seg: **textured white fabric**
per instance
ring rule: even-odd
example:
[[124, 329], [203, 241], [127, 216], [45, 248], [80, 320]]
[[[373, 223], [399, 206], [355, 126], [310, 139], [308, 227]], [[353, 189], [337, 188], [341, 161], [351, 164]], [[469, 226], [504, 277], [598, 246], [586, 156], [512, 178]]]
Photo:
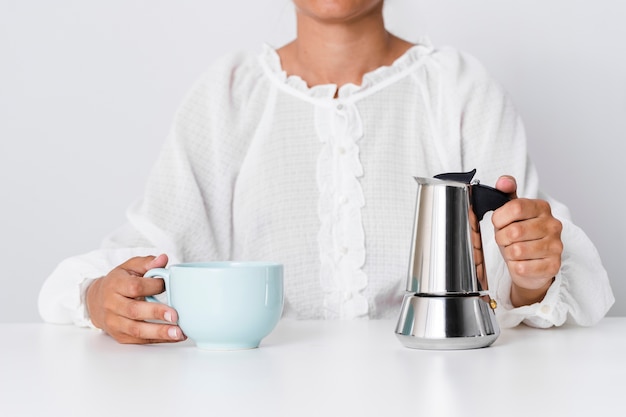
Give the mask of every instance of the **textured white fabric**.
[[[474, 58], [449, 48], [437, 49], [422, 40], [390, 66], [380, 68], [364, 76], [361, 86], [349, 84], [338, 89], [333, 84], [310, 87], [299, 77], [285, 75], [276, 52], [266, 45], [260, 55], [234, 54], [217, 61], [195, 85], [177, 113], [172, 130], [152, 173], [144, 196], [128, 210], [128, 224], [107, 238], [99, 250], [63, 261], [46, 281], [39, 297], [40, 312], [45, 321], [88, 324], [78, 289], [84, 279], [98, 277], [133, 255], [168, 253], [172, 262], [218, 260], [265, 260], [285, 263], [286, 316], [301, 318], [397, 318], [408, 270], [416, 186], [413, 176], [427, 177], [443, 172], [476, 170], [482, 184], [493, 184], [502, 173], [517, 177], [519, 197], [548, 198], [539, 193], [537, 173], [528, 158], [524, 129], [510, 99]], [[523, 321], [535, 326], [546, 327], [570, 321], [589, 326], [602, 318], [614, 301], [607, 276], [595, 249], [584, 233], [570, 222], [567, 208], [550, 198], [554, 214], [563, 221], [564, 256], [562, 269], [542, 303], [513, 309], [509, 301], [510, 279], [494, 239], [490, 216], [485, 217], [482, 228], [490, 290], [500, 304], [496, 314], [503, 326], [513, 326]]]

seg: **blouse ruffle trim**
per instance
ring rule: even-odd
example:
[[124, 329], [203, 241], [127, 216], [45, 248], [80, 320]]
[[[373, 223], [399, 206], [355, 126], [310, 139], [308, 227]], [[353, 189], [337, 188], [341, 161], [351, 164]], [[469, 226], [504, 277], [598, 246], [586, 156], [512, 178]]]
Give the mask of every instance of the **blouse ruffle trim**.
[[357, 143], [363, 134], [362, 122], [355, 104], [343, 104], [336, 108], [316, 107], [316, 123], [320, 140], [323, 144], [318, 158], [317, 181], [320, 193], [318, 211], [321, 224], [318, 239], [320, 254], [320, 284], [324, 294], [324, 311], [327, 319], [347, 319], [367, 317], [369, 308], [367, 298], [361, 293], [367, 286], [368, 279], [362, 268], [365, 262], [365, 239], [361, 211], [365, 204], [364, 194], [359, 180], [363, 175], [363, 169], [359, 156], [359, 147]]
[[[362, 79], [362, 84], [358, 85], [350, 83], [344, 85], [339, 88], [338, 97], [344, 99], [359, 92], [365, 91], [407, 70], [417, 63], [423, 57], [432, 53], [433, 47], [429, 39], [424, 37], [397, 59], [390, 66], [383, 66], [365, 74]], [[275, 76], [279, 82], [312, 98], [333, 98], [337, 89], [337, 85], [333, 84], [323, 84], [310, 87], [299, 75], [289, 75], [283, 70], [279, 56], [276, 50], [267, 44], [264, 44], [262, 50], [260, 58], [271, 74]]]

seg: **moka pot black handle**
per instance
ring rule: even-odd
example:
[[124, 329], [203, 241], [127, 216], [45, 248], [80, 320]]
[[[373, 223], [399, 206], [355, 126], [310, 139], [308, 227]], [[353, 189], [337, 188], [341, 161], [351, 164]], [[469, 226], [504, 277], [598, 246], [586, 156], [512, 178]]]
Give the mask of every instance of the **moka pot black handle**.
[[507, 194], [492, 187], [480, 184], [470, 184], [476, 172], [476, 168], [471, 171], [467, 172], [460, 172], [446, 173], [435, 175], [434, 178], [443, 180], [459, 182], [469, 184], [471, 188], [471, 202], [473, 211], [480, 222], [486, 213], [490, 211], [495, 210], [503, 205], [510, 200], [510, 196]]

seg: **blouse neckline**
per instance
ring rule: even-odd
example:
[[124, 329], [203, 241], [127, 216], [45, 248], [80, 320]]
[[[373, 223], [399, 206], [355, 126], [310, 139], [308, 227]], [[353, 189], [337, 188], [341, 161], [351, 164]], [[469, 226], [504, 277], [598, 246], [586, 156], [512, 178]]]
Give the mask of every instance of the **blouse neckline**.
[[[343, 85], [338, 89], [337, 100], [353, 99], [368, 92], [377, 90], [393, 82], [412, 70], [416, 65], [420, 65], [424, 61], [423, 57], [430, 54], [434, 50], [429, 38], [422, 38], [413, 46], [406, 51], [391, 64], [386, 66], [382, 66], [374, 70], [364, 74], [361, 85], [350, 83]], [[282, 67], [280, 57], [275, 49], [267, 44], [263, 44], [260, 60], [268, 75], [286, 91], [299, 95], [303, 95], [310, 99], [333, 99], [337, 90], [337, 84], [321, 84], [310, 87], [299, 75], [288, 75]]]

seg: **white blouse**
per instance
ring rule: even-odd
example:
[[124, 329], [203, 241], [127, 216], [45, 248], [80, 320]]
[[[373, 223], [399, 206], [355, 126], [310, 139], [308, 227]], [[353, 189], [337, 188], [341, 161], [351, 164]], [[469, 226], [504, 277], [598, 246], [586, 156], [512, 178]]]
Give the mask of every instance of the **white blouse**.
[[145, 194], [128, 210], [128, 224], [105, 239], [101, 249], [64, 260], [44, 283], [39, 298], [40, 312], [45, 321], [89, 325], [82, 298], [86, 284], [133, 256], [166, 253], [171, 263], [214, 260], [260, 260], [282, 262], [285, 266], [285, 317], [317, 319], [394, 318], [399, 312], [408, 272], [416, 188], [413, 176], [428, 177], [439, 173], [477, 169], [476, 179], [492, 186], [501, 174], [511, 174], [518, 180], [518, 196], [550, 199], [554, 215], [563, 222], [564, 255], [561, 270], [542, 303], [513, 309], [509, 299], [511, 280], [495, 241], [489, 215], [483, 221], [482, 233], [491, 294], [499, 303], [496, 314], [502, 326], [514, 326], [523, 321], [542, 328], [570, 321], [589, 326], [603, 317], [614, 300], [606, 273], [596, 250], [584, 233], [570, 222], [566, 207], [540, 193], [536, 171], [527, 157], [524, 129], [510, 99], [474, 58], [450, 48], [435, 49], [428, 41], [421, 41], [393, 63], [365, 75], [361, 85], [347, 84], [338, 88], [334, 85], [309, 86], [298, 76], [286, 76], [275, 50], [265, 45], [260, 55], [244, 53], [230, 55], [216, 62], [195, 85], [177, 113], [172, 130], [151, 175]]

